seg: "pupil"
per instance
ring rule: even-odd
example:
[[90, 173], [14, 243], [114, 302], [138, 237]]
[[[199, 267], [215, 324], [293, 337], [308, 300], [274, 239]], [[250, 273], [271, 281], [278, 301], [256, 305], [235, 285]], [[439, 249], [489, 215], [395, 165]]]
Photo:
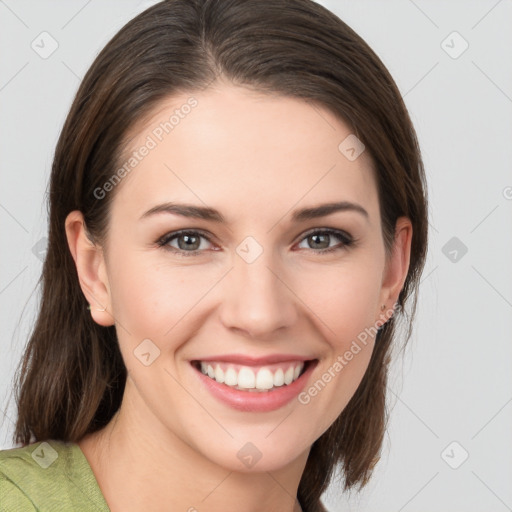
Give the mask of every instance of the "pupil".
[[[181, 249], [186, 248], [191, 248], [192, 245], [197, 244], [197, 237], [195, 236], [186, 235], [182, 235], [181, 239], [185, 240], [185, 244], [179, 244]], [[195, 249], [196, 247], [192, 248]]]
[[[313, 234], [311, 238], [315, 241], [313, 242], [316, 244], [318, 243], [318, 239], [323, 237], [324, 239], [324, 246], [325, 246], [325, 238], [329, 235], [321, 235], [315, 234], [314, 236]], [[321, 240], [320, 243], [321, 244], [322, 244]], [[324, 247], [322, 247], [322, 248], [326, 248]], [[328, 247], [328, 242], [327, 245]]]

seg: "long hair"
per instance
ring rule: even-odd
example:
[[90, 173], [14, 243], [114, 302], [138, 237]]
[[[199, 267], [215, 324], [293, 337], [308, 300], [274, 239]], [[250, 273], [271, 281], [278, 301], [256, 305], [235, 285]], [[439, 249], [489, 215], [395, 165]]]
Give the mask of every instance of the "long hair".
[[78, 89], [56, 147], [50, 179], [48, 248], [40, 280], [41, 298], [37, 319], [16, 374], [15, 395], [18, 411], [14, 441], [23, 445], [48, 439], [76, 442], [107, 424], [120, 406], [127, 376], [114, 327], [100, 327], [91, 318], [68, 245], [64, 228], [66, 216], [73, 210], [81, 210], [90, 239], [102, 243], [106, 236], [113, 191], [100, 201], [93, 191], [109, 180], [121, 164], [121, 156], [129, 129], [152, 112], [159, 102], [179, 92], [205, 89], [219, 77], [256, 91], [302, 99], [328, 109], [351, 128], [369, 152], [374, 164], [386, 254], [391, 253], [396, 219], [404, 215], [412, 221], [413, 233], [409, 270], [398, 300], [397, 313], [379, 329], [369, 365], [360, 385], [342, 413], [312, 447], [298, 489], [298, 498], [305, 511], [321, 510], [320, 498], [339, 464], [344, 472], [344, 491], [358, 485], [360, 490], [368, 481], [380, 452], [387, 422], [386, 385], [396, 322], [403, 318], [408, 326], [404, 343], [410, 338], [419, 284], [427, 249], [427, 193], [423, 165], [414, 128], [398, 89], [384, 65], [362, 38], [330, 11], [311, 0], [165, 0], [153, 6], [129, 21], [98, 54]]

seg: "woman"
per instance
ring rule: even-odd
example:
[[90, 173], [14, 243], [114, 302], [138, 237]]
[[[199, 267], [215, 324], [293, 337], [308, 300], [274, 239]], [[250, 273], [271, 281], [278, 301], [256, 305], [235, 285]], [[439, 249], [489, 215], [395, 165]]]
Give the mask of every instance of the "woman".
[[339, 463], [344, 473], [344, 490], [366, 485], [379, 456], [386, 423], [386, 381], [397, 320], [407, 315], [410, 335], [427, 244], [427, 202], [424, 172], [414, 129], [394, 81], [367, 44], [334, 14], [310, 0], [168, 0], [151, 7], [124, 26], [96, 58], [79, 88], [57, 145], [51, 176], [49, 246], [43, 270], [41, 309], [19, 371], [15, 441], [23, 446], [0, 452], [0, 510], [228, 510], [325, 511], [320, 499]]

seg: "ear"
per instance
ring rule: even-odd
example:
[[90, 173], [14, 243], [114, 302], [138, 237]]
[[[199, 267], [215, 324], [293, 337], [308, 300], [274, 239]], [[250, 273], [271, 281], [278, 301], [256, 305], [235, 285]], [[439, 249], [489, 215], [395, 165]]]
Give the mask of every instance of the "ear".
[[[397, 219], [395, 227], [394, 243], [383, 273], [378, 315], [380, 324], [387, 322], [393, 315], [393, 309], [397, 301], [406, 279], [410, 263], [410, 254], [413, 231], [410, 219], [406, 217], [401, 217]], [[386, 306], [383, 311], [380, 309], [382, 305]]]
[[67, 215], [65, 223], [66, 234], [69, 247], [76, 266], [81, 288], [90, 307], [92, 317], [95, 322], [103, 326], [110, 326], [114, 324], [114, 318], [112, 314], [109, 284], [106, 269], [104, 254], [102, 248], [96, 245], [88, 238], [82, 213], [76, 209]]

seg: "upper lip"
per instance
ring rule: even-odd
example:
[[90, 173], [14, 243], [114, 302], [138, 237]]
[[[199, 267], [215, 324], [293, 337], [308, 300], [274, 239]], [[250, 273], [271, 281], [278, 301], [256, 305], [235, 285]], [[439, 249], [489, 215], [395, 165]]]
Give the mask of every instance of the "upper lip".
[[312, 360], [315, 358], [293, 354], [274, 354], [265, 356], [257, 357], [248, 356], [240, 354], [224, 354], [215, 356], [194, 359], [193, 361], [212, 362], [223, 362], [237, 364], [245, 366], [259, 366], [284, 362], [307, 361]]

